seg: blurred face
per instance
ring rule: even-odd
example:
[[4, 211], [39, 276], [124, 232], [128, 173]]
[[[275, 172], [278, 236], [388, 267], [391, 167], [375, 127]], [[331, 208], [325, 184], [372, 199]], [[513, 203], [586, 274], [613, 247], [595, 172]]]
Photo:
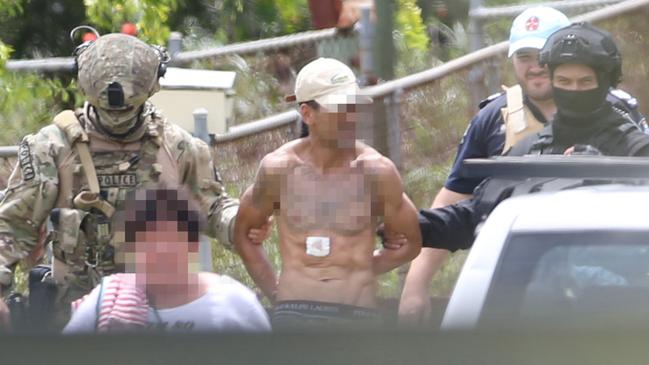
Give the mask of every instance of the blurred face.
[[594, 89], [598, 87], [598, 83], [595, 71], [591, 67], [581, 64], [563, 64], [556, 67], [553, 74], [552, 84], [556, 88], [573, 91], [582, 91]]
[[311, 132], [327, 145], [333, 148], [351, 148], [355, 147], [356, 139], [356, 125], [360, 118], [359, 106], [354, 104], [343, 104], [339, 105], [321, 105], [317, 110], [305, 104], [301, 107], [309, 109], [305, 118]]
[[523, 89], [524, 93], [532, 100], [548, 100], [552, 98], [552, 91], [549, 74], [547, 67], [541, 67], [538, 62], [539, 56], [539, 49], [525, 48], [515, 52], [512, 58], [513, 66], [516, 78]]
[[190, 254], [198, 252], [198, 243], [188, 241], [188, 233], [179, 231], [175, 221], [148, 222], [146, 231], [136, 232], [136, 241], [132, 246], [132, 261], [134, 261], [134, 271], [143, 278], [143, 284], [172, 284], [185, 282], [189, 272]]

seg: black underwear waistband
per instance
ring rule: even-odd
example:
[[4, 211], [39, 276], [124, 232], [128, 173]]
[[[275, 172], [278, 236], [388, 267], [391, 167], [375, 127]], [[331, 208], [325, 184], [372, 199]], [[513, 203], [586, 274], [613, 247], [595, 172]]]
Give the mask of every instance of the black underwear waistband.
[[273, 316], [290, 315], [314, 316], [319, 317], [326, 317], [344, 319], [375, 319], [379, 317], [379, 312], [375, 309], [350, 305], [334, 303], [314, 301], [294, 300], [282, 301], [277, 303], [274, 308]]

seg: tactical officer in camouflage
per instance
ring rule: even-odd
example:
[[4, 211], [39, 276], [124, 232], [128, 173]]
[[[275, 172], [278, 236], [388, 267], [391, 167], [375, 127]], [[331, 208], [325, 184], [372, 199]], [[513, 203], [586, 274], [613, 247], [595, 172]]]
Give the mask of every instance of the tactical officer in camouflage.
[[[158, 78], [164, 75], [169, 56], [163, 48], [152, 46], [126, 34], [109, 34], [79, 46], [75, 52], [79, 88], [87, 100], [81, 109], [61, 112], [54, 119], [54, 123], [24, 138], [19, 147], [19, 161], [9, 180], [5, 196], [0, 203], [0, 287], [5, 290], [12, 282], [12, 272], [16, 263], [27, 255], [37, 244], [39, 228], [50, 218], [54, 228], [49, 237], [53, 250], [53, 280], [57, 287], [57, 322], [66, 323], [70, 302], [91, 291], [103, 276], [119, 271], [115, 259], [124, 235], [112, 229], [112, 218], [122, 210], [126, 193], [141, 186], [160, 185], [171, 187], [183, 185], [191, 191], [208, 220], [205, 233], [228, 247], [232, 241], [233, 218], [238, 211], [238, 201], [227, 196], [212, 161], [207, 144], [165, 119], [147, 99], [159, 89]], [[0, 300], [0, 318], [7, 318], [8, 308]]]

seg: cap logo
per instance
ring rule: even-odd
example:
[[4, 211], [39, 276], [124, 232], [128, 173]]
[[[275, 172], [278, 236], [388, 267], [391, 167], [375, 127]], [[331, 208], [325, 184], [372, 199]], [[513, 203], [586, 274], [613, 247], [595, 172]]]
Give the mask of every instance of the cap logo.
[[346, 82], [347, 81], [349, 80], [348, 75], [334, 75], [330, 80], [332, 84], [341, 84]]
[[527, 31], [536, 31], [539, 27], [539, 23], [540, 23], [538, 18], [539, 17], [533, 16], [526, 21], [525, 26], [525, 27]]

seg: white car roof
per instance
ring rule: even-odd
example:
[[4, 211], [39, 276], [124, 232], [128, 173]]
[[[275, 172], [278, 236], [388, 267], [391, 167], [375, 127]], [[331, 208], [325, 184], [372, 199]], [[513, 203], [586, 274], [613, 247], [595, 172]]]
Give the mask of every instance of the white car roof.
[[638, 230], [649, 230], [648, 220], [646, 211], [649, 206], [649, 187], [636, 187], [617, 185], [601, 185], [554, 192], [525, 195], [508, 199], [501, 203], [489, 216], [481, 230], [466, 261], [449, 302], [442, 324], [443, 329], [461, 329], [474, 328], [478, 321], [497, 265], [508, 237], [513, 233], [586, 231], [621, 230], [633, 231]]
[[542, 231], [587, 230], [600, 229], [649, 230], [647, 211], [649, 207], [649, 187], [638, 187], [618, 185], [600, 185], [549, 193], [540, 193], [521, 196], [506, 200], [499, 208], [503, 210], [512, 210], [511, 214], [516, 217], [510, 229], [511, 232]]

